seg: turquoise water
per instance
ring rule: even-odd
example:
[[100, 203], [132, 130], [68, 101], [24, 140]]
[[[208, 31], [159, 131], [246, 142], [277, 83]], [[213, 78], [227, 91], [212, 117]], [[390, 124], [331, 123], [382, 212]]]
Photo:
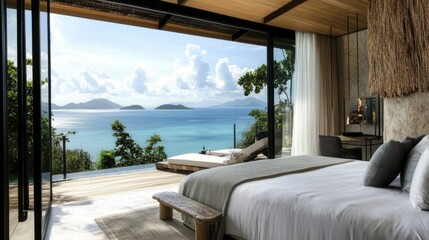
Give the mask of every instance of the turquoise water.
[[233, 124], [236, 123], [237, 137], [238, 141], [241, 137], [241, 133], [253, 122], [253, 118], [247, 115], [252, 108], [197, 108], [199, 109], [179, 110], [53, 110], [53, 127], [57, 129], [57, 133], [69, 131], [78, 131], [75, 135], [69, 136], [70, 142], [67, 143], [67, 149], [77, 148], [81, 148], [89, 152], [93, 160], [97, 159], [99, 151], [103, 149], [107, 150], [115, 148], [115, 139], [112, 135], [111, 124], [117, 119], [126, 126], [126, 130], [141, 147], [146, 146], [146, 141], [151, 135], [156, 134], [160, 135], [163, 145], [168, 156], [172, 156], [185, 153], [200, 151], [204, 145], [207, 148], [214, 149], [233, 148]]

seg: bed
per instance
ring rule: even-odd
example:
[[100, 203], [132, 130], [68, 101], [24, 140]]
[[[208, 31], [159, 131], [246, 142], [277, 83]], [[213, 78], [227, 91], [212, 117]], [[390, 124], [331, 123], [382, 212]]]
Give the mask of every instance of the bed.
[[[231, 168], [230, 175], [234, 178], [234, 172], [238, 173], [243, 166], [254, 168], [261, 168], [265, 165], [272, 168], [274, 161], [286, 162], [296, 160], [300, 161], [313, 158], [319, 161], [325, 161], [329, 164], [313, 166], [297, 170], [284, 174], [271, 174], [272, 178], [258, 177], [254, 179], [242, 181], [233, 188], [225, 203], [225, 208], [218, 206], [211, 206], [224, 212], [223, 222], [215, 229], [219, 232], [218, 239], [222, 239], [225, 234], [237, 239], [367, 239], [429, 239], [429, 211], [418, 211], [410, 204], [409, 195], [399, 188], [398, 179], [387, 188], [364, 187], [362, 183], [364, 173], [368, 163], [360, 161], [338, 161], [332, 158], [327, 158], [316, 156], [303, 158], [302, 156], [256, 162], [252, 162], [233, 166], [223, 167], [197, 172], [198, 176], [190, 175], [182, 181], [180, 190], [183, 194], [207, 205], [217, 205], [207, 202], [208, 195], [225, 190], [213, 184], [214, 190], [208, 187], [190, 194], [186, 186], [191, 185], [194, 179], [205, 181], [200, 179], [212, 176]], [[225, 175], [220, 174], [220, 180], [225, 179]], [[210, 182], [219, 180], [206, 180]]]

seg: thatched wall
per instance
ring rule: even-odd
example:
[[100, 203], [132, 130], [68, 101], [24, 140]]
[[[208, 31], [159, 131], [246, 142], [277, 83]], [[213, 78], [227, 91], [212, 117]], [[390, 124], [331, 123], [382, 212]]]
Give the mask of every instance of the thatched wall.
[[371, 0], [369, 5], [368, 26], [369, 79], [371, 94], [375, 95], [378, 94], [383, 97], [394, 97], [403, 96], [418, 91], [422, 92], [429, 91], [429, 0]]

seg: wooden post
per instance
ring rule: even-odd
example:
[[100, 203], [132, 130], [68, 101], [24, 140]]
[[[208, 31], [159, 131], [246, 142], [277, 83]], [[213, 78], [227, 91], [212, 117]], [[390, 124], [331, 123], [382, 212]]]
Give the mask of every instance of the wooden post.
[[195, 230], [195, 240], [203, 240], [210, 239], [210, 224], [198, 223], [196, 223]]
[[161, 220], [167, 220], [172, 219], [173, 213], [173, 209], [164, 205], [165, 204], [160, 203], [160, 209], [159, 216]]

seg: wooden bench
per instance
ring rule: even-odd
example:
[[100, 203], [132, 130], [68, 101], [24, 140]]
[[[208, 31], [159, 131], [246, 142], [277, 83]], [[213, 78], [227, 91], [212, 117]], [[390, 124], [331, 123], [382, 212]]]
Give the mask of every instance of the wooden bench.
[[174, 209], [181, 213], [191, 217], [195, 220], [195, 239], [197, 240], [210, 239], [210, 228], [211, 224], [216, 222], [220, 220], [222, 215], [221, 212], [189, 198], [175, 192], [161, 192], [153, 195], [153, 198], [160, 202], [160, 209], [159, 216], [161, 220], [168, 220], [173, 217], [172, 210]]

